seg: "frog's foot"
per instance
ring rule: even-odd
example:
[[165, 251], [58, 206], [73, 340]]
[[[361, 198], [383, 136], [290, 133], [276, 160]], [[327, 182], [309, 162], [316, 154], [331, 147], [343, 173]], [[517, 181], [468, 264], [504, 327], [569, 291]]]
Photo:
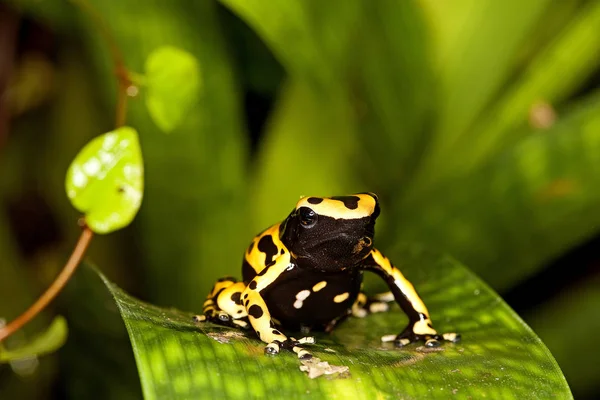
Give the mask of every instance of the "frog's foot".
[[455, 343], [461, 340], [460, 334], [454, 333], [449, 333], [439, 334], [435, 333], [417, 334], [412, 329], [408, 328], [398, 335], [386, 335], [381, 338], [382, 342], [393, 342], [398, 347], [402, 347], [415, 342], [424, 342], [426, 347], [430, 347], [432, 348], [440, 346], [442, 341], [446, 341]]
[[351, 314], [355, 317], [359, 318], [363, 318], [370, 314], [383, 312], [387, 312], [390, 306], [388, 303], [394, 299], [392, 294], [391, 300], [387, 294], [392, 292], [387, 292], [382, 294], [371, 297], [367, 297], [364, 293], [359, 293], [357, 299], [353, 305], [351, 310]]
[[215, 309], [205, 310], [205, 313], [202, 315], [197, 315], [193, 317], [193, 321], [197, 323], [205, 322], [207, 321], [216, 324], [231, 327], [245, 329], [251, 328], [247, 318], [234, 319], [232, 316], [223, 311], [217, 310]]
[[294, 338], [290, 338], [283, 341], [278, 341], [276, 340], [268, 344], [265, 348], [265, 354], [275, 355], [279, 353], [282, 348], [288, 350], [292, 351], [297, 354], [298, 358], [301, 360], [308, 360], [313, 357], [311, 353], [300, 346], [303, 344], [314, 344], [315, 342], [314, 337], [305, 337], [298, 340]]

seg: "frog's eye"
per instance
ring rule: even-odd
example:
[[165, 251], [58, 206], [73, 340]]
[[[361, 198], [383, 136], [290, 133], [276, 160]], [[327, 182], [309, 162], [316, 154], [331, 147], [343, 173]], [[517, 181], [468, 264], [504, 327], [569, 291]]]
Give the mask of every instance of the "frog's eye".
[[306, 228], [310, 228], [314, 226], [316, 224], [318, 216], [313, 210], [308, 207], [301, 207], [298, 211], [301, 225]]

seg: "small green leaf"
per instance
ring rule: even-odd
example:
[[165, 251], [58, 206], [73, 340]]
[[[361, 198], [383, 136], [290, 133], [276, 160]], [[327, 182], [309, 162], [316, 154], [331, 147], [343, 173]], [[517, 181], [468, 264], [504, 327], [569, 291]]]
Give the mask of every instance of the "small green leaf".
[[201, 84], [199, 70], [199, 64], [196, 58], [191, 54], [178, 48], [170, 46], [164, 46], [156, 49], [148, 56], [145, 67], [147, 90], [146, 104], [152, 118], [159, 128], [167, 134], [177, 127], [185, 115], [196, 103]]
[[143, 165], [137, 131], [130, 127], [122, 127], [98, 137], [89, 142], [77, 155], [68, 170], [66, 178], [66, 188], [67, 194], [74, 207], [85, 214], [86, 223], [95, 233], [108, 233], [124, 227], [133, 220], [141, 204], [143, 193]]
[[[462, 342], [455, 344], [447, 343], [434, 350], [415, 345], [400, 349], [381, 342], [381, 335], [400, 332], [408, 320], [396, 305], [389, 312], [370, 315], [365, 318], [349, 318], [330, 335], [316, 332], [317, 344], [309, 346], [314, 355], [333, 366], [349, 367], [349, 374], [311, 379], [300, 369], [301, 365], [294, 353], [284, 352], [274, 357], [264, 355], [264, 345], [254, 334], [206, 323], [197, 325], [192, 322], [192, 314], [153, 306], [132, 297], [101, 276], [113, 295], [120, 310], [131, 339], [146, 399], [167, 398], [259, 398], [280, 399], [299, 398], [308, 394], [315, 399], [346, 398], [428, 398], [503, 398], [518, 399], [547, 398], [568, 399], [573, 397], [558, 366], [547, 348], [525, 323], [486, 285], [453, 259], [415, 245], [401, 245], [388, 253], [402, 268], [407, 277], [413, 281], [429, 308], [435, 325], [442, 332], [457, 331], [462, 334]], [[198, 308], [202, 304], [203, 294], [198, 295]]]
[[62, 346], [65, 342], [68, 334], [68, 330], [66, 321], [61, 315], [54, 318], [48, 329], [28, 343], [16, 349], [4, 350], [0, 344], [0, 363], [5, 363], [20, 359], [43, 355], [54, 352]]

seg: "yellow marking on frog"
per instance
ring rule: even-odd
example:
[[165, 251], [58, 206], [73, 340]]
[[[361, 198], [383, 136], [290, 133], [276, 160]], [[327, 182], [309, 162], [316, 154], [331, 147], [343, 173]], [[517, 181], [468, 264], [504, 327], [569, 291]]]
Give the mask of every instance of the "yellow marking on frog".
[[358, 197], [359, 199], [356, 209], [350, 209], [345, 206], [343, 201], [331, 199], [332, 198], [323, 198], [322, 202], [318, 204], [312, 204], [307, 200], [312, 197], [304, 197], [299, 200], [296, 206], [296, 211], [301, 207], [309, 207], [319, 215], [326, 216], [337, 219], [357, 219], [367, 217], [372, 215], [375, 209], [376, 201], [373, 196], [366, 194], [354, 194], [347, 197]]
[[234, 293], [239, 292], [241, 297], [241, 293], [245, 290], [246, 285], [242, 282], [238, 282], [231, 285], [222, 291], [217, 298], [216, 301], [218, 308], [228, 314], [231, 318], [236, 319], [242, 318], [247, 316], [245, 307], [241, 304], [237, 304], [230, 298]]
[[393, 302], [395, 299], [393, 294], [391, 291], [387, 291], [387, 292], [380, 293], [373, 296], [374, 298], [375, 299], [382, 302]]
[[321, 281], [313, 286], [312, 290], [314, 291], [312, 292], [317, 292], [321, 290], [326, 287], [327, 283], [326, 281]]
[[363, 308], [367, 301], [367, 298], [365, 294], [361, 292], [358, 296], [352, 307], [351, 311], [353, 316], [359, 318], [364, 318], [369, 313]]
[[294, 308], [298, 309], [302, 308], [303, 304], [303, 301], [310, 296], [311, 292], [310, 290], [302, 290], [296, 294], [296, 300], [293, 304]]
[[[280, 333], [277, 334], [273, 333], [274, 329], [270, 326], [271, 318], [269, 310], [260, 293], [264, 289], [276, 280], [287, 268], [290, 262], [289, 251], [278, 257], [273, 265], [268, 268], [264, 275], [256, 276], [245, 289], [242, 295], [242, 300], [247, 311], [249, 320], [253, 328], [263, 342], [270, 343], [276, 340], [284, 342], [288, 338]], [[257, 314], [253, 314], [253, 310], [261, 310]]]
[[349, 294], [350, 293], [346, 292], [335, 296], [334, 298], [334, 302], [336, 303], [340, 303], [348, 299], [349, 298]]
[[207, 298], [203, 304], [203, 312], [213, 315], [216, 313], [215, 300], [215, 296], [220, 292], [225, 291], [229, 287], [235, 283], [231, 280], [227, 279], [220, 282], [216, 282]]
[[429, 318], [425, 320], [420, 320], [416, 322], [415, 323], [413, 327], [413, 331], [415, 334], [422, 335], [436, 335], [437, 331], [429, 326], [428, 323], [430, 323], [430, 319]]
[[217, 293], [222, 290], [225, 289], [233, 284], [234, 284], [234, 282], [230, 280], [224, 280], [226, 281], [216, 282], [210, 295], [212, 297], [216, 296]]
[[444, 333], [443, 336], [444, 340], [451, 341], [451, 342], [455, 342], [459, 337], [459, 335], [455, 333]]
[[374, 302], [370, 304], [369, 308], [369, 312], [372, 313], [377, 313], [386, 312], [389, 310], [389, 306], [387, 303], [383, 302]]
[[261, 234], [256, 236], [253, 241], [252, 251], [248, 254], [246, 251], [245, 256], [246, 260], [255, 271], [258, 275], [265, 267], [266, 261], [266, 254], [258, 249], [258, 244], [261, 238], [265, 237], [270, 235], [279, 253], [284, 246], [279, 239], [279, 229], [280, 225], [279, 223], [270, 227], [265, 231]]
[[372, 249], [371, 254], [375, 262], [389, 275], [393, 276], [394, 283], [400, 290], [411, 304], [416, 311], [428, 317], [424, 320], [417, 321], [414, 325], [413, 332], [417, 334], [437, 334], [437, 332], [427, 324], [430, 323], [429, 313], [424, 303], [417, 293], [413, 286], [396, 267], [391, 264], [388, 258], [382, 255], [377, 249]]

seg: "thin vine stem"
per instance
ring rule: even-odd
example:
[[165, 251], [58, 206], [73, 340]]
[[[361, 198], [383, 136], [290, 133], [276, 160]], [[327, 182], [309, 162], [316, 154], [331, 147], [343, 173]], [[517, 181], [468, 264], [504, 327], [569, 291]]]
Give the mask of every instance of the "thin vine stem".
[[[36, 316], [58, 295], [68, 282], [81, 262], [93, 237], [93, 232], [87, 225], [83, 224], [83, 229], [72, 253], [62, 270], [54, 281], [35, 303], [17, 318], [6, 325], [0, 328], [0, 342], [19, 330]], [[129, 77], [129, 72], [124, 63], [122, 53], [101, 16], [87, 0], [70, 0], [74, 3], [90, 17], [93, 25], [97, 28], [108, 47], [113, 62], [115, 75], [117, 79], [117, 99], [115, 123], [117, 128], [125, 125], [126, 119], [128, 97], [127, 90], [132, 83]]]
[[86, 226], [85, 226], [71, 255], [65, 266], [55, 280], [33, 305], [18, 317], [7, 325], [0, 329], [0, 342], [21, 328], [43, 310], [58, 294], [70, 279], [80, 263], [88, 247], [93, 236], [93, 232]]
[[125, 65], [122, 53], [104, 20], [94, 7], [90, 4], [88, 0], [70, 0], [75, 4], [89, 16], [107, 45], [113, 62], [115, 75], [118, 81], [117, 93], [116, 122], [115, 124], [117, 128], [125, 125], [128, 98], [127, 89], [132, 84], [129, 72]]

